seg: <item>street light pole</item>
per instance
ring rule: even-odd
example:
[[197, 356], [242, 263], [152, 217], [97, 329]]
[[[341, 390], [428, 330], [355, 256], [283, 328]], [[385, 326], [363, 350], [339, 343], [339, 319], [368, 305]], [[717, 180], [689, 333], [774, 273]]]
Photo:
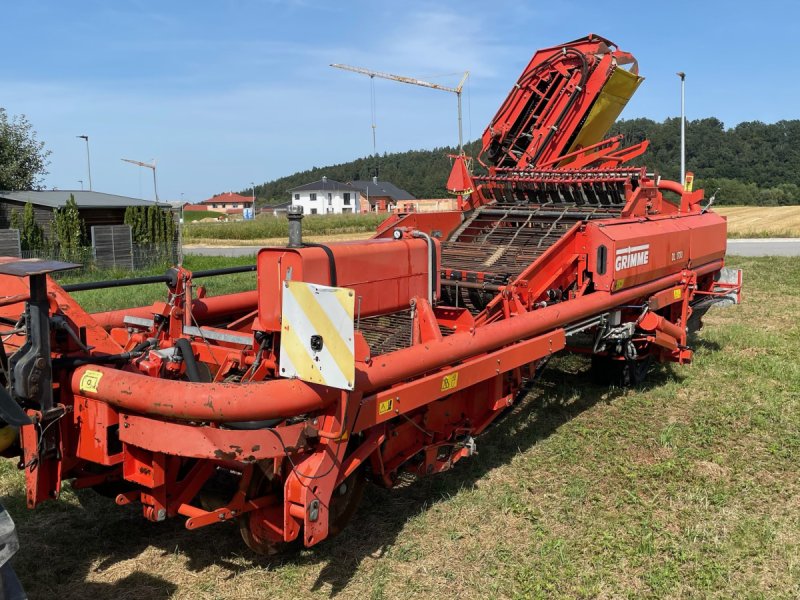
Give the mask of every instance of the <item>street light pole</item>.
[[255, 183], [251, 181], [252, 191], [252, 203], [253, 218], [255, 218], [255, 201], [256, 197], [255, 192]]
[[82, 180], [76, 180], [80, 183], [81, 187], [82, 192], [84, 189], [84, 181]]
[[681, 157], [680, 180], [681, 184], [685, 186], [685, 175], [686, 169], [685, 160], [686, 156], [685, 139], [685, 72], [679, 72], [676, 74], [680, 77], [681, 83]]
[[79, 135], [75, 137], [85, 140], [86, 145], [87, 161], [88, 179], [89, 187], [89, 191], [92, 191], [92, 184], [91, 169], [90, 158], [89, 143], [89, 139], [88, 135]]

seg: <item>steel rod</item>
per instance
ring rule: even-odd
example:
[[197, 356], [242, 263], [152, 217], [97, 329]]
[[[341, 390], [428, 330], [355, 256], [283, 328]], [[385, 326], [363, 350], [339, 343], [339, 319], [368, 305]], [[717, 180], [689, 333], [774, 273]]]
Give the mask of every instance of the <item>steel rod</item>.
[[[135, 278], [129, 278], [113, 280], [107, 280], [69, 284], [62, 286], [62, 289], [67, 292], [84, 291], [146, 284], [163, 283], [170, 281], [169, 275], [158, 275]], [[192, 279], [232, 274], [251, 272], [256, 270], [256, 265], [241, 266], [197, 271], [192, 273]]]

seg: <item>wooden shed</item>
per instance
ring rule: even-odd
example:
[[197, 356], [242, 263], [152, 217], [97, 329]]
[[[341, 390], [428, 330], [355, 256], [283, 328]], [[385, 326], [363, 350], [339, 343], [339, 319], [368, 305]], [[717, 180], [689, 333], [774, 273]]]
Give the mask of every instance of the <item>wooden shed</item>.
[[[30, 202], [33, 206], [37, 223], [43, 228], [46, 237], [50, 236], [50, 225], [53, 219], [53, 211], [58, 208], [63, 208], [71, 195], [75, 198], [81, 217], [84, 221], [88, 232], [95, 225], [123, 225], [126, 208], [130, 206], [153, 206], [157, 203], [146, 200], [92, 191], [72, 190], [44, 190], [42, 191], [0, 191], [0, 228], [9, 228], [13, 210], [23, 211], [26, 203]], [[166, 210], [171, 209], [168, 204], [160, 203], [156, 205]]]

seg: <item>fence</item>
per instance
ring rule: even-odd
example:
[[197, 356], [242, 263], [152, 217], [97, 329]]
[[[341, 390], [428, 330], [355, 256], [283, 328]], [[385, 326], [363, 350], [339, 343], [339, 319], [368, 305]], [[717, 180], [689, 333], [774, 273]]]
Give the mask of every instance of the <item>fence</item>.
[[136, 271], [178, 263], [180, 252], [179, 244], [176, 242], [169, 246], [162, 244], [134, 244], [127, 264], [110, 265], [107, 258], [103, 261], [97, 261], [95, 249], [91, 246], [82, 247], [74, 249], [69, 252], [63, 252], [56, 248], [52, 248], [21, 252], [22, 258], [38, 258], [48, 260], [57, 260], [77, 263], [82, 265], [81, 271], [90, 271], [96, 269], [106, 269], [113, 268]]
[[19, 229], [4, 229], [0, 231], [0, 256], [21, 257], [20, 234]]
[[82, 270], [104, 269], [134, 271], [178, 263], [182, 255], [181, 240], [176, 238], [172, 243], [146, 244], [133, 244], [130, 225], [91, 226], [92, 245], [73, 248], [61, 248], [57, 245], [47, 244], [47, 247], [35, 250], [21, 250], [19, 229], [0, 229], [0, 256], [7, 256], [71, 262], [82, 265]]

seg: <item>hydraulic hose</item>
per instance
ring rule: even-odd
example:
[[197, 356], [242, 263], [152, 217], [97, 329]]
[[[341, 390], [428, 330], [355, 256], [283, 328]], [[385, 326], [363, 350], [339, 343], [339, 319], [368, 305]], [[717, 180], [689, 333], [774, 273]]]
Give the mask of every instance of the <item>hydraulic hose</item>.
[[201, 378], [198, 365], [191, 344], [187, 338], [178, 338], [175, 342], [175, 346], [179, 352], [184, 362], [186, 375], [190, 382], [201, 383]]
[[[198, 383], [202, 382], [197, 361], [190, 343], [188, 339], [184, 338], [180, 338], [174, 343], [184, 361], [186, 375], [190, 382]], [[275, 426], [283, 420], [281, 419], [271, 419], [269, 420], [229, 422], [225, 424], [229, 428], [243, 430], [257, 430]]]

